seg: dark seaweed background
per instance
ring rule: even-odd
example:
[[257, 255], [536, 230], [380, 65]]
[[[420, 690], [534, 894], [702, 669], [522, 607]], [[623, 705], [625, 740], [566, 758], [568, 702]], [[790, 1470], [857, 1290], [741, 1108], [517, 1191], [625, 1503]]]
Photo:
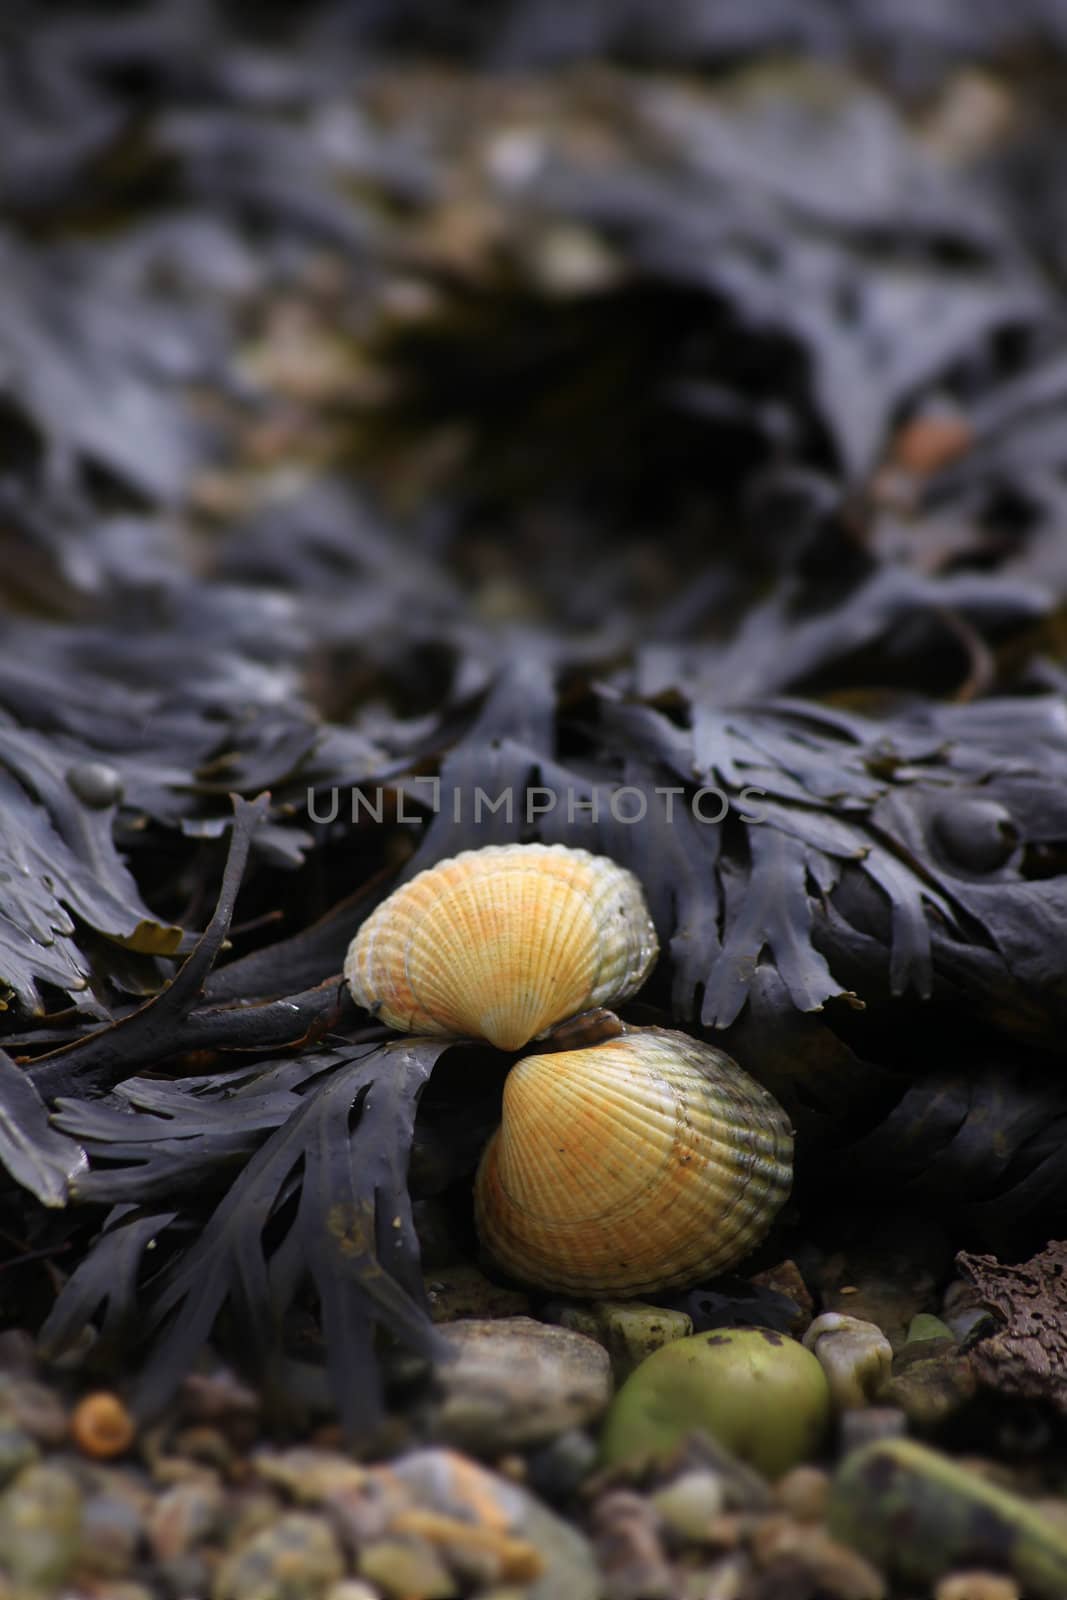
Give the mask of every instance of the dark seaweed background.
[[[370, 1436], [392, 1341], [433, 1356], [410, 1196], [447, 1195], [460, 1221], [506, 1063], [475, 1050], [390, 1038], [346, 999], [338, 973], [354, 928], [394, 883], [447, 854], [504, 837], [558, 840], [611, 854], [643, 878], [665, 954], [628, 1014], [718, 1038], [787, 1103], [798, 1131], [797, 1231], [848, 1206], [927, 1209], [954, 1244], [1024, 1252], [1062, 1230], [1067, 1187], [1062, 1040], [1067, 1014], [1067, 253], [1067, 5], [530, 1], [475, 3], [34, 5], [4, 7], [0, 141], [0, 925], [3, 1316], [58, 1351], [95, 1322], [94, 1368], [137, 1372], [136, 1404], [158, 1410], [212, 1333], [292, 1415], [336, 1401], [354, 1438]], [[559, 797], [536, 824], [471, 816], [470, 795], [514, 785]], [[655, 791], [721, 788], [731, 810], [712, 827]], [[639, 826], [613, 819], [606, 798], [621, 784], [648, 797]], [[349, 813], [352, 786], [387, 787], [384, 821]], [[766, 822], [744, 822], [749, 786], [765, 791]], [[568, 820], [568, 795], [603, 803]]]

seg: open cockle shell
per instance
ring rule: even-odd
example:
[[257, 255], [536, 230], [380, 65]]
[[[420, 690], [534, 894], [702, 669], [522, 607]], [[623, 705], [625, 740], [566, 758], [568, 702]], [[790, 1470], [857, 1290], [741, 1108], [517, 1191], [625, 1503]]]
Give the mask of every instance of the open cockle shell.
[[775, 1099], [720, 1050], [674, 1031], [647, 1027], [590, 1048], [525, 1057], [513, 1067], [506, 1080], [501, 1125], [483, 1154], [475, 1184], [475, 1214], [480, 1236], [494, 1260], [515, 1278], [556, 1292], [629, 1296], [694, 1283], [739, 1261], [762, 1239], [791, 1190], [792, 1137], [789, 1121]]
[[424, 871], [394, 893], [367, 919], [349, 948], [343, 971], [355, 1001], [394, 1027], [408, 1032], [482, 1038], [505, 1050], [517, 1050], [556, 1023], [589, 1008], [618, 1002], [639, 988], [659, 954], [656, 935], [638, 879], [609, 859], [559, 845], [501, 845], [465, 852]]

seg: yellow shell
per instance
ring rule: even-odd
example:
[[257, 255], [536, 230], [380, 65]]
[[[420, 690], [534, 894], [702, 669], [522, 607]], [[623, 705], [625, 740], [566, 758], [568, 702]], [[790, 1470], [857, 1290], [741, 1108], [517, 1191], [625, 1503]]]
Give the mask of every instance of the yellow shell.
[[501, 1049], [516, 1050], [556, 1023], [590, 1007], [617, 1002], [638, 989], [659, 954], [656, 936], [638, 879], [612, 861], [578, 849], [533, 844], [496, 846], [465, 852], [424, 871], [394, 893], [366, 921], [349, 948], [343, 971], [355, 1000], [391, 1026], [409, 1032], [484, 1038]]
[[506, 1079], [501, 1126], [483, 1153], [475, 1184], [475, 1216], [482, 1240], [497, 1263], [521, 1281], [559, 1292], [627, 1296], [698, 1282], [743, 1258], [762, 1239], [791, 1189], [792, 1134], [787, 1117], [774, 1098], [718, 1049], [673, 1031], [647, 1027], [591, 1048], [523, 1058]]

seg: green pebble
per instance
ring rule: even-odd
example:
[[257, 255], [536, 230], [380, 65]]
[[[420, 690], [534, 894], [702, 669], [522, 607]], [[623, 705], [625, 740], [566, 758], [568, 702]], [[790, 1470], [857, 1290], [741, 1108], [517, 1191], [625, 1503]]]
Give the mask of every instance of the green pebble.
[[909, 1344], [934, 1339], [947, 1339], [955, 1342], [955, 1336], [949, 1326], [938, 1317], [927, 1313], [921, 1313], [913, 1317], [908, 1328], [905, 1342]]
[[714, 1329], [674, 1341], [647, 1358], [622, 1387], [609, 1410], [601, 1437], [601, 1458], [609, 1465], [667, 1452], [689, 1433], [704, 1429], [733, 1454], [773, 1479], [816, 1454], [830, 1420], [829, 1383], [815, 1355], [786, 1335], [762, 1328]]
[[616, 1384], [621, 1384], [652, 1353], [677, 1339], [693, 1335], [692, 1319], [685, 1313], [639, 1301], [620, 1301], [602, 1300], [583, 1306], [566, 1306], [559, 1317], [560, 1325], [593, 1338], [608, 1351]]

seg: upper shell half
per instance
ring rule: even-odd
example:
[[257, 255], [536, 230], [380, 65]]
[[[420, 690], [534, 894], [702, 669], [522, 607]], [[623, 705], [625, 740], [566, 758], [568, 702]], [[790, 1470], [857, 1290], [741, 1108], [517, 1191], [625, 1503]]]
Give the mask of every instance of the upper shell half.
[[741, 1260], [764, 1236], [791, 1189], [792, 1132], [787, 1117], [774, 1098], [723, 1052], [672, 1030], [644, 1028], [592, 1048], [526, 1057], [514, 1066], [506, 1079], [501, 1125], [483, 1154], [475, 1186], [476, 1221], [483, 1242], [499, 1264], [522, 1281], [564, 1293], [634, 1295], [697, 1282]]
[[612, 861], [578, 849], [533, 844], [496, 846], [465, 852], [424, 871], [394, 893], [366, 921], [348, 950], [344, 973], [355, 1001], [392, 1026], [410, 1032], [483, 1038], [502, 1049], [515, 1050], [564, 1019], [589, 1008], [622, 1000], [642, 984], [659, 953], [655, 931], [638, 879]]

